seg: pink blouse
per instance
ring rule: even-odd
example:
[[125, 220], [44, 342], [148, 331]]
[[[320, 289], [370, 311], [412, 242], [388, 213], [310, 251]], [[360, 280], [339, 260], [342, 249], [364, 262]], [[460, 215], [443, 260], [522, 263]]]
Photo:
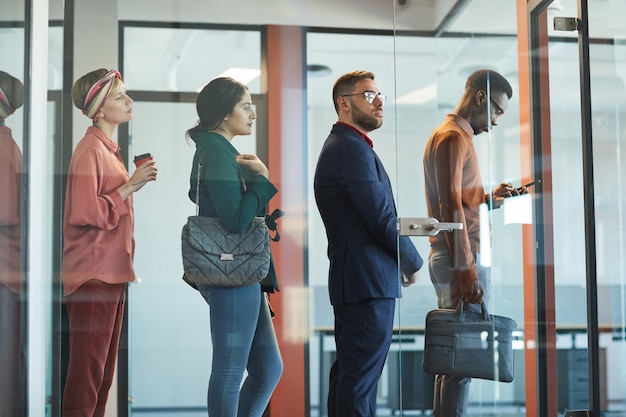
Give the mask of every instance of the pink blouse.
[[7, 286], [15, 292], [19, 294], [21, 283], [21, 224], [20, 226], [22, 195], [22, 153], [13, 139], [11, 128], [4, 126], [0, 126], [0, 247], [0, 284]]
[[89, 127], [84, 137], [76, 146], [69, 166], [63, 229], [64, 233], [64, 242], [62, 276], [65, 295], [70, 294], [91, 278], [113, 284], [135, 281], [133, 262], [135, 244], [133, 235], [134, 223], [132, 194], [124, 201], [116, 190], [130, 179], [120, 154], [119, 146], [96, 127]]

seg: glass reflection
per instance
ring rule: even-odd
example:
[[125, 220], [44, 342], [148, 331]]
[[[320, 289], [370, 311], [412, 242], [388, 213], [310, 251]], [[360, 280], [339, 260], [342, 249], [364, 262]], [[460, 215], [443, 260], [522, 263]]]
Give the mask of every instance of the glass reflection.
[[12, 129], [6, 124], [6, 120], [23, 104], [23, 84], [20, 80], [4, 71], [0, 71], [0, 199], [2, 203], [0, 207], [0, 370], [0, 416], [21, 416], [21, 391], [20, 374], [22, 362], [20, 353], [21, 303], [21, 245], [22, 195], [22, 153], [14, 138]]
[[[625, 380], [616, 378], [610, 370], [624, 369], [626, 358], [625, 333], [626, 313], [626, 285], [624, 279], [626, 268], [625, 260], [626, 248], [623, 236], [626, 232], [624, 212], [625, 196], [623, 188], [626, 178], [624, 168], [626, 161], [623, 149], [626, 142], [626, 89], [622, 76], [618, 72], [622, 63], [608, 60], [592, 62], [591, 69], [592, 130], [593, 140], [595, 207], [595, 227], [597, 239], [598, 305], [599, 344], [600, 404], [602, 411], [621, 412], [625, 409]], [[591, 51], [592, 56], [619, 56], [616, 46], [601, 48], [593, 44]]]
[[[465, 66], [475, 67], [476, 61], [489, 62], [488, 57], [498, 57], [500, 65], [507, 60], [511, 66], [504, 74], [514, 74], [517, 70], [516, 37], [507, 38], [499, 35], [515, 32], [516, 25], [509, 19], [492, 19], [486, 24], [476, 24], [484, 14], [479, 4], [492, 8], [490, 3], [470, 1], [464, 12], [457, 15], [449, 28], [452, 33], [469, 33], [463, 37], [415, 38], [397, 35], [393, 41], [398, 43], [400, 53], [394, 55], [399, 71], [391, 75], [382, 68], [373, 70], [390, 85], [381, 89], [397, 101], [397, 123], [388, 123], [387, 136], [393, 141], [392, 125], [396, 130], [399, 151], [397, 157], [399, 167], [407, 167], [409, 174], [391, 178], [392, 182], [397, 180], [399, 211], [409, 215], [421, 215], [424, 211], [423, 192], [414, 193], [415, 186], [421, 184], [421, 172], [415, 170], [414, 156], [419, 155], [431, 129], [451, 108], [450, 103], [457, 99], [455, 90], [456, 81], [451, 72], [466, 74]], [[197, 361], [183, 361], [189, 372], [180, 371], [180, 363], [166, 358], [191, 357], [196, 346], [206, 344], [207, 331], [201, 336], [191, 322], [174, 320], [171, 309], [158, 308], [162, 302], [186, 298], [187, 294], [171, 283], [171, 277], [177, 274], [176, 264], [171, 262], [152, 262], [161, 253], [176, 253], [177, 224], [170, 228], [162, 220], [163, 210], [146, 210], [146, 215], [139, 218], [140, 236], [147, 244], [137, 246], [144, 254], [138, 263], [144, 276], [148, 277], [133, 297], [133, 353], [131, 363], [134, 368], [132, 384], [133, 406], [194, 406], [192, 399], [198, 397], [191, 389], [181, 393], [172, 388], [180, 374], [186, 381], [205, 374], [203, 369], [193, 372], [198, 366]], [[621, 105], [604, 114], [594, 114], [598, 177], [597, 189], [598, 233], [602, 249], [598, 260], [601, 285], [605, 285], [602, 301], [601, 321], [612, 326], [612, 334], [606, 334], [610, 364], [607, 368], [607, 393], [611, 406], [624, 408], [624, 379], [619, 371], [626, 357], [624, 339], [624, 232], [624, 152], [623, 118]], [[578, 103], [576, 81], [570, 78], [577, 75], [576, 62], [567, 61], [554, 68], [550, 89], [567, 91], [551, 105], [556, 114], [551, 124], [555, 127], [553, 164], [559, 189], [555, 195], [555, 212], [559, 214], [555, 220], [555, 268], [557, 272], [557, 304], [559, 323], [566, 326], [585, 324], [584, 293], [584, 256], [580, 256], [584, 243], [580, 228], [566, 226], [582, 224], [579, 147], [573, 141], [580, 132], [578, 108], [572, 111], [571, 106]], [[126, 38], [130, 47], [147, 52], [155, 61], [145, 60], [143, 55], [130, 53], [120, 64], [127, 66], [126, 78], [133, 81], [133, 88], [158, 91], [193, 91], [200, 86], [195, 77], [207, 80], [207, 61], [197, 62], [210, 56], [211, 63], [238, 64], [229, 56], [217, 56], [215, 49], [229, 50], [230, 45], [219, 39], [215, 42], [191, 32], [181, 36], [181, 44], [170, 44], [146, 36], [142, 28], [135, 36]], [[498, 284], [494, 289], [492, 300], [498, 307], [508, 309], [521, 319], [523, 302], [520, 296], [522, 261], [515, 243], [522, 231], [494, 223], [493, 273]], [[145, 109], [134, 122], [134, 147], [162, 148], [165, 155], [172, 141], [166, 138], [177, 137], [190, 122], [183, 116], [193, 113], [189, 103], [145, 102], [136, 110]], [[245, 23], [269, 21], [262, 15], [251, 17], [244, 11], [225, 15], [222, 9], [208, 4], [198, 8], [184, 8], [175, 0], [155, 7], [142, 7], [144, 2], [120, 2], [118, 20], [138, 19], [148, 21], [202, 21], [238, 23], [238, 19]], [[346, 6], [352, 13], [341, 13], [341, 19], [329, 18], [323, 13], [310, 13], [312, 2], [301, 9], [293, 2], [280, 2], [284, 10], [293, 14], [289, 19], [272, 16], [271, 21], [310, 26], [361, 28], [366, 21], [369, 29], [386, 29], [393, 19], [384, 11], [389, 8], [380, 2], [375, 8]], [[354, 46], [331, 39], [321, 43], [326, 47], [308, 51], [310, 63], [318, 64], [323, 57], [336, 74], [348, 69], [340, 67], [346, 60], [352, 68], [355, 62], [378, 62], [389, 68], [393, 67], [381, 52], [392, 50], [371, 38], [392, 43], [390, 38], [379, 36], [353, 35], [358, 43]], [[306, 273], [310, 291], [317, 294], [311, 320], [322, 333], [331, 316], [325, 281], [325, 255], [318, 240], [319, 220], [308, 213], [310, 220], [306, 253], [311, 258]], [[23, 71], [23, 18], [20, 14], [24, 8], [22, 0], [2, 0], [0, 4], [0, 54], [12, 57], [4, 63], [2, 69], [18, 77]], [[487, 180], [504, 178], [516, 185], [523, 183], [505, 174], [516, 173], [519, 162], [517, 155], [519, 126], [513, 122], [506, 126], [517, 111], [509, 107], [503, 125], [497, 130], [504, 140], [490, 150], [497, 155], [491, 167], [497, 172]], [[326, 136], [317, 129], [328, 127], [327, 113], [333, 113], [327, 97], [328, 87], [315, 88], [327, 80], [321, 77], [309, 80], [310, 120], [306, 142], [310, 155], [317, 155], [320, 139]], [[431, 284], [426, 275], [418, 283], [419, 291], [412, 291], [403, 299], [402, 324], [421, 325], [425, 313], [435, 301]], [[434, 30], [444, 26], [438, 16], [412, 12], [423, 2], [406, 2], [397, 11], [397, 29]], [[318, 391], [327, 379], [327, 370], [318, 364], [325, 354], [331, 355], [321, 340], [319, 359], [315, 348], [311, 350], [309, 368], [312, 406], [321, 414], [325, 406], [316, 402]], [[601, 8], [605, 17], [594, 21], [612, 23], [598, 25], [598, 38], [607, 38], [606, 30], [621, 27], [612, 19], [620, 19], [624, 5], [609, 1], [610, 6]], [[515, 393], [498, 389], [498, 401], [524, 402], [524, 382], [522, 373], [516, 373]], [[173, 64], [168, 69], [165, 86], [149, 83], [151, 75], [157, 75], [158, 71], [146, 71], [157, 67], [164, 56], [171, 56]], [[161, 185], [139, 194], [146, 207], [153, 207], [153, 202], [162, 202], [165, 188]], [[14, 140], [21, 148], [21, 113], [17, 112], [8, 119]], [[178, 173], [181, 160], [187, 160], [190, 155], [184, 151], [167, 153], [172, 172]], [[618, 37], [613, 45], [618, 73], [624, 79], [623, 46]], [[175, 59], [183, 49], [180, 45], [191, 45], [188, 55], [198, 59], [186, 65]], [[492, 397], [473, 387], [470, 402], [489, 401]], [[163, 323], [162, 318], [168, 320], [167, 330], [171, 337], [163, 341], [163, 328], [155, 329], [151, 324], [155, 322]], [[396, 158], [394, 146], [381, 147], [387, 162]], [[185, 317], [198, 312], [186, 305], [173, 308]], [[421, 95], [403, 98], [405, 87], [420, 88]], [[169, 217], [184, 216], [191, 208], [177, 206], [175, 214], [167, 210]], [[50, 48], [51, 59], [60, 58], [61, 41]], [[83, 66], [91, 59], [78, 54], [68, 58]], [[353, 52], [360, 50], [366, 51], [369, 60], [356, 61]], [[173, 116], [164, 118], [166, 125], [152, 123], [155, 114]], [[567, 1], [562, 15], [575, 15], [575, 9], [567, 10], [568, 4], [575, 5], [576, 1]], [[418, 394], [413, 392], [402, 399], [406, 405], [414, 401]], [[443, 0], [438, 2], [438, 10], [458, 2]], [[50, 89], [61, 89], [53, 86], [54, 80], [58, 84], [62, 78], [50, 75]], [[402, 372], [403, 386], [408, 386], [410, 372]], [[471, 30], [480, 34], [496, 32], [498, 36], [472, 36]], [[170, 181], [171, 189], [176, 191], [180, 177]], [[550, 52], [553, 57], [564, 44], [560, 42]], [[608, 105], [608, 101], [594, 98], [594, 105]], [[92, 22], [82, 13], [77, 13], [78, 20]], [[96, 49], [99, 53], [114, 49], [108, 46]], [[282, 390], [276, 403], [283, 403], [285, 395]], [[481, 145], [482, 154], [489, 152], [489, 145]], [[382, 397], [388, 394], [384, 383], [380, 391]], [[331, 38], [338, 35], [325, 33], [316, 36]], [[400, 87], [394, 97], [392, 81]], [[621, 119], [614, 126], [611, 113]], [[523, 363], [523, 355], [517, 355], [515, 363]], [[289, 154], [290, 159], [297, 159], [299, 155], [295, 152]], [[139, 128], [153, 135], [139, 135]], [[428, 243], [417, 240], [421, 250]], [[165, 366], [172, 373], [163, 378]], [[8, 200], [0, 196], [2, 209]], [[436, 99], [428, 98], [432, 91], [436, 91]], [[193, 39], [202, 41], [198, 44], [186, 43]], [[77, 35], [75, 40], [79, 45], [83, 36]], [[254, 63], [261, 60], [254, 51]], [[159, 247], [160, 252], [149, 252], [154, 247]], [[161, 367], [154, 367], [155, 360], [161, 362]], [[416, 339], [416, 351], [422, 340]], [[442, 17], [449, 16], [445, 12], [436, 14]], [[416, 53], [417, 46], [426, 50]], [[337, 53], [330, 52], [331, 47], [338, 49]], [[0, 373], [6, 371], [0, 362]], [[253, 54], [237, 54], [244, 58]], [[406, 360], [402, 368], [409, 369]], [[296, 390], [289, 387], [289, 395]], [[165, 225], [155, 229], [154, 224]], [[0, 340], [5, 340], [3, 330]]]
[[22, 416], [25, 395], [22, 369], [25, 365], [21, 352], [26, 350], [21, 341], [25, 340], [24, 291], [22, 287], [22, 263], [23, 195], [23, 113], [24, 87], [23, 83], [24, 65], [24, 1], [18, 0], [0, 1], [0, 56], [11, 59], [3, 59], [0, 69], [0, 416]]

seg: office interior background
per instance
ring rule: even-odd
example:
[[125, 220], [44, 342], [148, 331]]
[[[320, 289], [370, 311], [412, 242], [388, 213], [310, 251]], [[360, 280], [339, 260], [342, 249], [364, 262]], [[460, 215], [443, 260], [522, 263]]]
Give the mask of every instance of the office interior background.
[[[0, 339], [19, 338], [22, 352], [22, 400], [31, 416], [59, 416], [67, 349], [67, 327], [60, 280], [64, 178], [73, 148], [90, 122], [72, 105], [69, 91], [75, 78], [99, 67], [120, 69], [135, 108], [132, 123], [121, 127], [116, 138], [127, 161], [134, 155], [151, 151], [157, 162], [160, 178], [135, 195], [135, 266], [140, 281], [129, 285], [126, 317], [115, 386], [106, 411], [108, 416], [206, 416], [206, 392], [211, 361], [208, 309], [201, 296], [181, 281], [180, 229], [195, 207], [187, 197], [193, 147], [183, 135], [196, 122], [195, 95], [209, 80], [226, 73], [249, 85], [258, 115], [253, 136], [235, 139], [238, 151], [256, 153], [267, 163], [280, 195], [271, 203], [287, 213], [280, 221], [281, 242], [272, 243], [282, 291], [270, 298], [286, 370], [266, 413], [269, 417], [325, 416], [326, 379], [333, 356], [332, 312], [327, 293], [326, 237], [312, 194], [312, 177], [320, 148], [336, 118], [331, 96], [332, 83], [343, 73], [357, 69], [374, 71], [379, 89], [388, 96], [383, 127], [372, 133], [374, 148], [389, 171], [400, 217], [426, 217], [421, 156], [430, 132], [457, 103], [468, 75], [478, 67], [500, 71], [514, 87], [509, 107], [496, 128], [475, 138], [485, 190], [505, 181], [520, 185], [537, 179], [527, 196], [511, 198], [502, 209], [487, 213], [483, 252], [493, 272], [489, 313], [512, 317], [517, 322], [514, 383], [473, 380], [470, 401], [470, 416], [556, 416], [575, 409], [590, 410], [593, 416], [626, 416], [626, 274], [625, 155], [626, 4], [621, 0], [344, 0], [257, 0], [253, 1], [179, 0], [96, 1], [92, 0], [3, 0], [0, 6], [0, 67], [26, 84], [26, 104], [6, 120], [24, 155], [22, 217], [22, 311], [18, 335], [0, 334]], [[430, 414], [433, 378], [420, 372], [424, 318], [437, 302], [426, 267], [415, 286], [405, 288], [397, 306], [394, 342], [379, 385], [378, 416]], [[577, 17], [578, 31], [555, 30], [555, 18]], [[429, 251], [427, 238], [411, 237], [424, 259]]]

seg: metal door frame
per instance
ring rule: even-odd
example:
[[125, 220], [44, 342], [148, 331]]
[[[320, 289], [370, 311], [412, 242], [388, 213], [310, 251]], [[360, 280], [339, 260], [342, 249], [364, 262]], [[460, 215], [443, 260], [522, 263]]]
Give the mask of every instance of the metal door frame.
[[[588, 347], [590, 416], [600, 417], [600, 397], [599, 346], [596, 251], [593, 161], [593, 149], [592, 134], [588, 10], [587, 0], [577, 0], [578, 12], [576, 23], [578, 34], [583, 165], [586, 273]], [[545, 209], [543, 197], [539, 197], [534, 208], [537, 221], [534, 226], [535, 239], [538, 243], [535, 261], [535, 272], [537, 352], [537, 412], [539, 416], [549, 416], [549, 404], [557, 398], [550, 398], [548, 382], [549, 381], [548, 342], [551, 336], [548, 332], [546, 318], [546, 304], [548, 300], [545, 283], [546, 273], [546, 252], [552, 248], [545, 248], [543, 239], [545, 231], [544, 218]], [[530, 47], [531, 140], [533, 151], [533, 173], [540, 177], [544, 166], [544, 156], [541, 151], [543, 135], [542, 95], [541, 71], [547, 70], [542, 64], [541, 48], [548, 39], [541, 37], [540, 18], [545, 18], [544, 13], [553, 0], [531, 0], [527, 3]]]

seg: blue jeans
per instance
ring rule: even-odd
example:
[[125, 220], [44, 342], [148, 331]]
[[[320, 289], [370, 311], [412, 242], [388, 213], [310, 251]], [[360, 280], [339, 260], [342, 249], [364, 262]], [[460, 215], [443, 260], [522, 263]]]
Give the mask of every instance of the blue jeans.
[[[212, 366], [208, 390], [208, 416], [213, 417], [262, 417], [282, 373], [283, 366], [267, 302], [259, 284], [235, 288], [223, 288], [198, 285], [198, 289], [209, 305], [210, 309], [210, 325], [213, 349]], [[246, 369], [248, 373], [245, 381], [241, 384]]]
[[[460, 378], [443, 375], [436, 375], [435, 380], [433, 413], [435, 417], [465, 417], [467, 413], [467, 407], [471, 378]], [[461, 297], [460, 284], [453, 274], [453, 261], [448, 250], [433, 251], [429, 255], [429, 273], [437, 295], [439, 308], [455, 309]], [[490, 280], [490, 269], [480, 265], [480, 255], [475, 253], [476, 263], [476, 270], [479, 280], [485, 291], [484, 302], [488, 305], [488, 300]], [[481, 307], [476, 304], [469, 304], [466, 309], [481, 312]]]

